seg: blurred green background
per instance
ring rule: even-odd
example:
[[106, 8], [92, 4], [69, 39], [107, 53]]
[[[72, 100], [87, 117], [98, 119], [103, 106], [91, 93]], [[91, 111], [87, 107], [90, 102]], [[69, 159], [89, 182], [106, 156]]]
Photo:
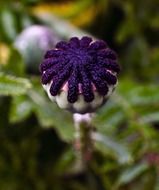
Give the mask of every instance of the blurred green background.
[[[0, 190], [106, 190], [159, 190], [159, 0], [58, 0], [54, 1], [30, 0], [6, 0], [0, 2], [0, 125]], [[107, 104], [98, 111], [93, 123], [96, 127], [99, 134], [103, 135], [102, 141], [94, 143], [94, 157], [89, 163], [87, 170], [82, 170], [73, 146], [75, 132], [71, 114], [59, 109], [55, 104], [50, 102], [40, 84], [40, 74], [38, 70], [38, 66], [47, 47], [53, 46], [56, 41], [63, 39], [68, 39], [72, 36], [82, 36], [88, 34], [107, 41], [108, 45], [118, 53], [120, 64], [122, 68], [117, 89]], [[33, 25], [49, 27], [53, 35], [43, 28], [30, 29], [28, 33], [22, 32], [25, 28], [29, 28]], [[52, 44], [44, 43], [52, 38]]]

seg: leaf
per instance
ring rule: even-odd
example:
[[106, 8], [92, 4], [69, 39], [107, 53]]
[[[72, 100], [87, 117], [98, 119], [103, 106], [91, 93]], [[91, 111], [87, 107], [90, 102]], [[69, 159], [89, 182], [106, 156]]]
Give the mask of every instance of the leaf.
[[145, 104], [143, 105], [153, 104], [157, 103], [159, 100], [159, 90], [157, 85], [151, 85], [153, 84], [148, 85], [149, 84], [145, 85], [139, 85], [135, 87], [137, 88], [132, 89], [129, 94], [130, 96], [130, 102], [133, 104], [141, 105]]
[[[95, 140], [97, 145], [100, 145], [96, 147], [98, 148], [98, 149], [107, 153], [108, 154], [109, 154], [114, 157], [115, 157], [116, 160], [121, 164], [130, 163], [132, 162], [132, 158], [131, 154], [128, 149], [125, 145], [119, 142], [118, 142], [111, 138], [105, 135], [103, 135], [99, 133], [94, 133], [93, 135], [93, 139]], [[105, 146], [100, 146], [103, 144]]]
[[124, 79], [120, 81], [120, 84], [117, 89], [112, 99], [115, 103], [116, 101], [116, 105], [122, 107], [127, 113], [132, 111], [138, 113], [138, 112], [142, 114], [142, 111], [144, 114], [146, 110], [147, 112], [147, 114], [154, 113], [153, 112], [158, 110], [159, 92], [158, 86], [154, 84], [149, 83], [145, 85], [146, 84], [141, 84], [133, 82], [133, 79], [131, 82], [131, 80]]
[[74, 136], [74, 128], [73, 124], [72, 115], [68, 112], [61, 109], [53, 102], [47, 97], [39, 81], [39, 77], [37, 82], [36, 79], [33, 81], [32, 82], [35, 88], [29, 91], [28, 90], [28, 95], [31, 100], [33, 103], [33, 109], [39, 121], [42, 126], [47, 128], [50, 127], [54, 127], [63, 140], [68, 141], [69, 141], [73, 140]]
[[97, 125], [98, 131], [102, 132], [107, 133], [113, 130], [114, 132], [114, 126], [119, 125], [125, 118], [126, 117], [121, 107], [114, 102], [112, 98], [111, 100], [107, 101], [109, 102], [105, 105], [97, 112], [96, 117], [95, 117], [93, 122], [96, 127]]
[[17, 33], [16, 28], [16, 21], [14, 13], [11, 10], [11, 9], [2, 8], [1, 11], [0, 18], [1, 26], [4, 31], [5, 35], [6, 35], [7, 39], [12, 40], [14, 40], [16, 36]]
[[71, 116], [70, 114], [62, 110], [58, 109], [57, 105], [55, 103], [49, 102], [47, 101], [42, 103], [41, 100], [38, 104], [36, 103], [34, 109], [42, 126], [47, 127], [49, 127], [54, 126], [56, 129], [58, 133], [61, 137], [64, 140], [68, 141], [73, 140], [74, 136], [74, 129], [72, 120], [70, 116]]
[[31, 113], [33, 110], [33, 105], [32, 103], [26, 95], [22, 95], [20, 96], [15, 96], [12, 101], [10, 111], [10, 122], [18, 122], [22, 121], [28, 117]]
[[75, 156], [74, 152], [72, 148], [67, 148], [60, 158], [56, 163], [56, 165], [54, 169], [55, 173], [59, 174], [61, 173], [63, 174], [65, 172], [73, 172], [73, 169], [76, 170], [72, 167], [74, 166]]
[[138, 164], [133, 166], [129, 168], [128, 168], [122, 172], [117, 182], [118, 185], [117, 186], [123, 185], [133, 181], [135, 178], [139, 177], [139, 175], [140, 175], [148, 169], [148, 165], [145, 163], [140, 163]]
[[0, 95], [9, 95], [14, 96], [18, 95], [25, 94], [30, 87], [31, 89], [31, 84], [29, 80], [24, 78], [14, 77], [10, 75], [6, 75], [2, 73], [0, 73]]
[[144, 114], [141, 118], [144, 123], [158, 122], [159, 122], [159, 112], [151, 112], [153, 113], [145, 114]]

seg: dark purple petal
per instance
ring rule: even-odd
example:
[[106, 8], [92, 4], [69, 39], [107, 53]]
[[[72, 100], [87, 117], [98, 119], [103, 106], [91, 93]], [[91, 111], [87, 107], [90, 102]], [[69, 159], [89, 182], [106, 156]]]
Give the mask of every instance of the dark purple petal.
[[61, 41], [56, 44], [56, 48], [63, 50], [65, 50], [69, 47], [68, 43], [64, 41]]
[[92, 71], [91, 74], [92, 80], [97, 89], [98, 92], [102, 95], [106, 95], [108, 91], [108, 89], [107, 82], [101, 78], [98, 74], [98, 72], [94, 71]]
[[67, 98], [70, 103], [73, 103], [77, 101], [78, 97], [79, 89], [78, 90], [79, 76], [79, 71], [77, 65], [74, 69], [74, 70], [68, 81], [68, 96]]
[[85, 36], [81, 38], [83, 39], [80, 40], [80, 46], [84, 48], [88, 47], [91, 42], [92, 42], [92, 38]]
[[53, 78], [53, 82], [50, 89], [50, 92], [52, 96], [56, 96], [60, 90], [62, 86], [64, 83], [65, 82], [67, 81], [69, 76], [70, 76], [71, 69], [71, 65], [66, 65], [68, 66], [64, 67], [63, 71], [58, 75], [57, 75]]
[[69, 41], [69, 46], [72, 48], [79, 48], [80, 44], [79, 43], [79, 39], [76, 37], [72, 37]]
[[118, 65], [117, 61], [116, 61], [109, 59], [105, 59], [101, 61], [100, 60], [99, 64], [107, 69], [112, 71], [115, 72], [119, 73], [120, 69], [119, 65]]
[[105, 80], [108, 84], [113, 85], [115, 85], [117, 81], [117, 77], [109, 71], [106, 70], [106, 69], [95, 67], [94, 70], [95, 71], [99, 70], [98, 71], [98, 77], [99, 77], [103, 80]]
[[98, 58], [99, 59], [103, 59], [108, 58], [114, 60], [118, 59], [117, 58], [117, 57], [116, 53], [112, 50], [108, 48], [100, 50], [97, 54]]
[[65, 55], [64, 51], [59, 50], [55, 49], [51, 50], [48, 50], [45, 55], [44, 58], [48, 58], [57, 57]]
[[107, 45], [104, 41], [100, 40], [94, 42], [90, 45], [89, 49], [98, 50], [99, 50], [103, 49], [107, 47]]
[[41, 80], [42, 84], [46, 84], [50, 82], [52, 79], [54, 75], [55, 77], [56, 72], [55, 71], [51, 69], [52, 70], [49, 70], [46, 72], [42, 74], [42, 79]]
[[108, 65], [107, 63], [106, 68], [117, 73], [121, 72], [120, 71], [120, 66], [115, 62], [108, 62]]
[[117, 55], [113, 50], [107, 49], [106, 54], [107, 58], [109, 58], [113, 60], [116, 60], [117, 59]]
[[65, 64], [64, 62], [60, 64], [56, 64], [55, 66], [48, 69], [42, 74], [42, 84], [46, 84], [52, 80], [54, 76], [59, 74], [63, 68]]
[[105, 80], [106, 78], [107, 83], [111, 85], [115, 85], [117, 82], [117, 77], [108, 71], [106, 71]]
[[48, 69], [54, 65], [58, 63], [58, 59], [54, 58], [48, 58], [47, 60], [46, 58], [40, 66], [40, 71], [42, 72]]
[[94, 96], [92, 86], [91, 80], [88, 78], [88, 75], [83, 67], [84, 66], [79, 67], [81, 68], [80, 71], [81, 76], [82, 88], [82, 92], [84, 96], [84, 100], [87, 102], [91, 102], [94, 98]]
[[52, 69], [47, 70], [44, 74], [43, 72], [41, 80], [42, 84], [45, 84], [49, 83], [55, 74], [55, 71]]

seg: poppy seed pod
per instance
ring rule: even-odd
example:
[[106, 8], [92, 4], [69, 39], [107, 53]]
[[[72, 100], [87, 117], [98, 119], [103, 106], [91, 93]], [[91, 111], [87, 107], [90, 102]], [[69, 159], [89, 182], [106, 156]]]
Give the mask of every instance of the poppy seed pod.
[[104, 41], [100, 40], [94, 41], [89, 37], [86, 36], [79, 39], [76, 37], [71, 38], [68, 42], [61, 41], [57, 43], [55, 49], [48, 50], [45, 55], [44, 60], [40, 66], [40, 70], [42, 75], [42, 84], [48, 95], [51, 100], [56, 102], [60, 108], [66, 109], [71, 111], [75, 113], [79, 113], [83, 114], [85, 113], [94, 112], [98, 108], [104, 104], [112, 93], [117, 83], [117, 73], [121, 70], [117, 62], [117, 57], [114, 51], [110, 49]]
[[60, 39], [54, 31], [52, 31], [52, 29], [46, 26], [38, 25], [33, 25], [24, 29], [17, 37], [14, 43], [15, 48], [17, 48], [23, 57], [26, 64], [26, 68], [30, 71], [34, 73], [38, 73], [39, 64], [40, 64], [46, 51], [49, 49], [54, 48], [56, 44], [59, 40]]

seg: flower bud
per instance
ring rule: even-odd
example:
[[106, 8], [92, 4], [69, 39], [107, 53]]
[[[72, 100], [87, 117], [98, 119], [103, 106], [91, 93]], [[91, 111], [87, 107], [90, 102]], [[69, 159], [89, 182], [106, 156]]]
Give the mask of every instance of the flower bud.
[[26, 64], [26, 68], [30, 71], [36, 73], [38, 72], [39, 65], [41, 62], [45, 53], [48, 49], [54, 48], [59, 38], [50, 28], [46, 26], [37, 25], [33, 25], [23, 30], [22, 33], [18, 35], [15, 41], [14, 45], [19, 51], [22, 55]]
[[104, 41], [98, 40], [93, 42], [91, 38], [85, 36], [81, 39], [74, 37], [67, 42], [62, 41], [58, 42], [55, 48], [47, 51], [45, 55], [43, 63], [40, 66], [40, 70], [42, 74], [42, 84], [48, 95], [51, 100], [56, 102], [60, 108], [66, 109], [71, 111], [75, 113], [79, 113], [83, 114], [85, 113], [94, 112], [98, 108], [104, 104], [112, 93], [117, 83], [117, 73], [119, 72], [120, 68], [117, 62], [117, 57], [114, 51], [111, 50]]

